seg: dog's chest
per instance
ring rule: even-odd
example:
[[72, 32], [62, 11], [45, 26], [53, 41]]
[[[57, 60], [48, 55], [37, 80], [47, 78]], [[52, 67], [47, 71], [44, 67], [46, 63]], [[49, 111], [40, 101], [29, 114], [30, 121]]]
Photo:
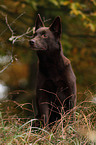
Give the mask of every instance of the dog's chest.
[[63, 71], [62, 67], [60, 65], [51, 63], [46, 63], [46, 65], [43, 65], [39, 66], [40, 73], [41, 71], [43, 75], [47, 78], [54, 81], [55, 82], [60, 81], [58, 80], [62, 80], [62, 75], [64, 74]]

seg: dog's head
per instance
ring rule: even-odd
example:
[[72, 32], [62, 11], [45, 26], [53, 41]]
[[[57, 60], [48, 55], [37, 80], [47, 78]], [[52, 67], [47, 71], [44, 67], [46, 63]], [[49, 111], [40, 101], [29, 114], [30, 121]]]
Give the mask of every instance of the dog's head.
[[39, 14], [38, 14], [35, 25], [35, 31], [33, 35], [33, 38], [29, 41], [32, 49], [35, 50], [39, 51], [54, 50], [52, 51], [56, 50], [60, 50], [60, 40], [61, 30], [61, 26], [60, 17], [56, 17], [52, 24], [48, 27], [45, 27], [43, 22]]

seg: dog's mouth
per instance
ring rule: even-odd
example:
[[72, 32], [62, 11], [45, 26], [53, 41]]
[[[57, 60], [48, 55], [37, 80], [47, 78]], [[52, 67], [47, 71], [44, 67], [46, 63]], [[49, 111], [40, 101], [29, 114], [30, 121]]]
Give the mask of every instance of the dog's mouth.
[[39, 51], [46, 51], [47, 49], [43, 47], [36, 46], [36, 43], [35, 45], [33, 41], [29, 41], [29, 43], [31, 47], [32, 50]]
[[48, 49], [45, 48], [41, 48], [31, 47], [32, 50], [39, 51], [46, 51]]

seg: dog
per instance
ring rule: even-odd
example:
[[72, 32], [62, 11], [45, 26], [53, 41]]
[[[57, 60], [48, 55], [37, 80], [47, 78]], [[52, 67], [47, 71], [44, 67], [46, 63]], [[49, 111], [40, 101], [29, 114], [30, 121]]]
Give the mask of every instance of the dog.
[[74, 73], [72, 69], [70, 60], [63, 55], [63, 52], [62, 47], [60, 42], [61, 32], [61, 20], [59, 16], [55, 18], [53, 22], [49, 27], [45, 27], [40, 15], [39, 13], [38, 15], [35, 24], [35, 31], [32, 37], [29, 41], [31, 48], [37, 52], [37, 55], [39, 59], [38, 66], [37, 79], [36, 96], [36, 100], [38, 115], [39, 119], [43, 119], [44, 125], [53, 124], [51, 123], [55, 122], [61, 118], [62, 107], [63, 109], [63, 113], [66, 113], [76, 106], [76, 78]]

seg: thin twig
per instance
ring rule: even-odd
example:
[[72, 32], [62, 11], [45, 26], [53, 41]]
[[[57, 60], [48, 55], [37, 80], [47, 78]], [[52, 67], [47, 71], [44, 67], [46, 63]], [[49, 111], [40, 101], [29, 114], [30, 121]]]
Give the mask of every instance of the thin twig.
[[0, 73], [4, 72], [12, 63], [13, 62], [13, 58], [1, 71], [0, 69]]
[[8, 27], [12, 34], [13, 37], [14, 32], [8, 22], [7, 16], [6, 14], [5, 19], [6, 23]]
[[[12, 44], [11, 55], [11, 59], [9, 63], [1, 70], [0, 69], [0, 73], [4, 72], [8, 67], [12, 64], [14, 56], [13, 58], [13, 47], [14, 49], [13, 45], [18, 38], [20, 38], [25, 35], [31, 32], [32, 30], [30, 32], [28, 28], [27, 32], [19, 36], [16, 36], [14, 40], [13, 38]], [[0, 36], [5, 33], [8, 29], [9, 27], [10, 32], [11, 30], [12, 36], [13, 37], [14, 36], [14, 32], [11, 27], [14, 22], [15, 24], [16, 20], [17, 20], [23, 15], [24, 15], [25, 12], [24, 12], [16, 18], [10, 25], [8, 22], [7, 15], [5, 15], [5, 20], [8, 27], [8, 28], [5, 29], [0, 35]]]
[[[24, 12], [18, 16], [14, 21], [13, 20], [11, 24], [10, 22], [10, 26], [12, 26], [12, 24], [16, 22], [19, 18], [25, 14], [25, 12]], [[1, 36], [2, 35], [7, 31], [9, 27], [5, 29], [0, 35]], [[3, 16], [7, 17], [4, 15], [3, 15]]]

